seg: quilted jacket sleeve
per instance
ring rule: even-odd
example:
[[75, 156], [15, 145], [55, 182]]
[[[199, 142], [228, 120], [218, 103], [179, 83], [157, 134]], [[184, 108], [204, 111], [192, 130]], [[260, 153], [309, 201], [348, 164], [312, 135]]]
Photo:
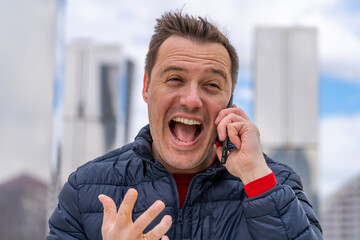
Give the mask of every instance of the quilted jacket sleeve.
[[305, 194], [302, 190], [300, 178], [295, 172], [288, 172], [288, 176], [282, 179], [278, 180], [278, 184], [274, 188], [263, 194], [252, 198], [246, 198], [244, 202], [244, 212], [248, 225], [250, 233], [254, 239], [292, 239], [301, 240], [322, 239], [322, 231], [318, 220]]
[[54, 211], [52, 215], [49, 220], [50, 231], [46, 237], [46, 240], [70, 239], [88, 239], [85, 235], [82, 227], [82, 223], [81, 216], [79, 211], [78, 202], [77, 192], [75, 180], [76, 180], [74, 172], [69, 178], [68, 182], [64, 186], [62, 190], [59, 195], [59, 202], [57, 207]]

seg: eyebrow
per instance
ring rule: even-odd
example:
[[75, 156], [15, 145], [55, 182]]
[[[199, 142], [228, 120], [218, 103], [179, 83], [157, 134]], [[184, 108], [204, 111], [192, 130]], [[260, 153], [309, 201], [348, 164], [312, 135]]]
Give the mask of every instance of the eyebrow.
[[225, 80], [226, 80], [226, 75], [223, 70], [212, 68], [208, 68], [210, 69], [206, 69], [206, 73], [207, 72], [213, 73], [219, 75]]
[[[187, 70], [181, 67], [173, 66], [169, 66], [162, 71], [161, 70], [161, 75], [162, 75], [168, 72], [173, 71], [177, 71], [188, 72]], [[212, 73], [216, 74], [220, 76], [225, 80], [226, 80], [226, 75], [223, 70], [213, 68], [209, 68], [205, 70], [205, 72]]]
[[161, 70], [161, 75], [163, 75], [168, 72], [173, 71], [180, 71], [187, 72], [187, 70], [183, 68], [175, 66], [170, 66], [166, 67], [162, 72]]

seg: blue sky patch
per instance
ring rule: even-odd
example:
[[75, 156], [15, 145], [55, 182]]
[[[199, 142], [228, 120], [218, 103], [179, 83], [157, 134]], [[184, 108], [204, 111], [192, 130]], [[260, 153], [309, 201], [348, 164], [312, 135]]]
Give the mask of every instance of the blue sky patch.
[[345, 81], [341, 78], [329, 75], [323, 73], [320, 76], [319, 102], [319, 106], [320, 116], [341, 115], [351, 115], [360, 112], [360, 83], [353, 82], [349, 81]]

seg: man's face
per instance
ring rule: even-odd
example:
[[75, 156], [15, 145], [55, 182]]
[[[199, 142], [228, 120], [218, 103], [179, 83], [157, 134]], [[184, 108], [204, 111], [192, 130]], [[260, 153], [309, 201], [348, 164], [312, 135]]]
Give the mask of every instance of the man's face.
[[232, 89], [231, 76], [231, 63], [229, 55], [224, 46], [218, 43], [198, 43], [182, 37], [173, 35], [163, 42], [159, 50], [156, 62], [150, 76], [144, 76], [143, 97], [148, 106], [150, 129], [153, 140], [152, 148], [155, 159], [162, 163], [172, 173], [189, 173], [201, 171], [209, 166], [214, 158], [216, 149], [214, 142], [217, 135], [215, 120], [220, 110], [226, 107], [230, 98]]

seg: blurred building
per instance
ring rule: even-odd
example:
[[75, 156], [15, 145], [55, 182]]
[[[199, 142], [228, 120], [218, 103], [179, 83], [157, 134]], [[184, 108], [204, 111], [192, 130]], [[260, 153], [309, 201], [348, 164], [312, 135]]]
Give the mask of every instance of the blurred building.
[[64, 131], [60, 169], [62, 182], [65, 182], [71, 172], [81, 165], [117, 147], [127, 143], [130, 105], [131, 82], [133, 67], [132, 63], [124, 58], [119, 45], [101, 45], [84, 41], [79, 41], [68, 45], [66, 56], [64, 101]]
[[46, 220], [47, 189], [47, 185], [41, 181], [27, 175], [22, 175], [0, 185], [0, 211], [1, 215], [0, 222], [0, 239], [13, 240], [36, 240], [45, 238], [47, 218]]
[[256, 30], [255, 60], [255, 89], [254, 114], [255, 122], [261, 131], [261, 139], [264, 151], [274, 160], [288, 164], [295, 169], [302, 179], [304, 189], [316, 211], [318, 211], [318, 171], [317, 167], [318, 163], [318, 62], [316, 41], [317, 37], [316, 29], [310, 28], [267, 28], [263, 27]]
[[360, 176], [359, 176], [347, 184], [340, 189], [322, 203], [321, 208], [321, 220], [323, 231], [323, 235], [324, 239], [329, 240], [352, 240], [360, 238]]
[[[61, 84], [56, 84], [62, 81], [58, 73], [63, 68], [61, 59], [58, 57], [62, 47], [61, 42], [64, 36], [58, 34], [64, 22], [59, 16], [63, 16], [65, 0], [5, 0], [1, 2], [0, 13], [0, 130], [0, 157], [1, 161], [0, 176], [0, 183], [4, 182], [22, 175], [24, 173], [34, 176], [45, 184], [50, 185], [50, 164], [52, 159], [53, 131], [53, 126], [55, 103], [59, 103], [59, 97], [56, 93]], [[38, 190], [39, 184], [33, 183], [30, 178], [28, 183], [22, 179], [26, 191], [17, 185], [9, 184], [7, 188], [7, 193], [1, 193], [1, 198], [6, 200], [11, 204], [19, 204], [18, 209], [4, 203], [1, 207], [8, 206], [1, 212], [3, 221], [8, 219], [2, 214], [10, 208], [16, 220], [1, 224], [6, 230], [6, 237], [0, 237], [0, 239], [41, 239], [45, 230], [46, 206], [47, 195], [45, 190]], [[42, 228], [40, 237], [37, 230]], [[11, 192], [10, 186], [17, 188]], [[17, 199], [11, 194], [18, 194]], [[19, 236], [14, 238], [9, 236]], [[34, 199], [38, 202], [38, 206]]]
[[56, 12], [57, 0], [3, 0], [0, 7], [0, 125], [0, 157], [1, 161], [0, 176], [0, 183], [26, 172], [48, 182], [50, 177], [50, 170], [53, 101], [55, 70], [55, 44]]

